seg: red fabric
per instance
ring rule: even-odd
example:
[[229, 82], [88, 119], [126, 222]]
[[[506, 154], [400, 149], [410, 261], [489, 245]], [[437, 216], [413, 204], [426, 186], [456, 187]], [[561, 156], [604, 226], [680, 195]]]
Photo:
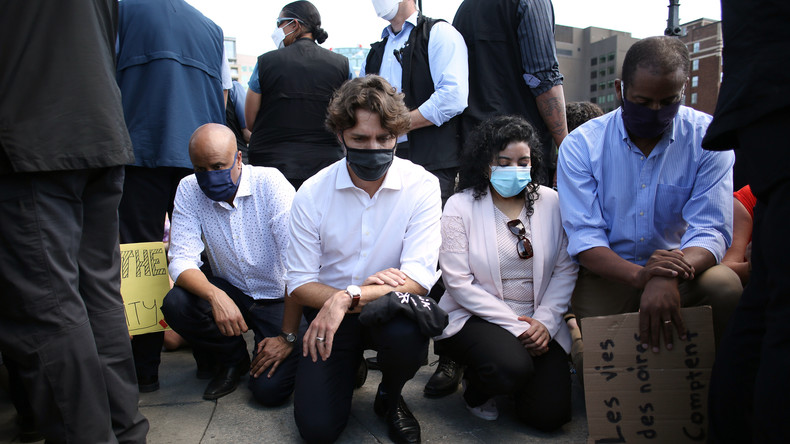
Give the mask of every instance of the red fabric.
[[749, 213], [752, 219], [754, 219], [754, 207], [757, 202], [756, 198], [753, 194], [749, 185], [746, 186], [733, 193], [735, 198], [743, 204]]

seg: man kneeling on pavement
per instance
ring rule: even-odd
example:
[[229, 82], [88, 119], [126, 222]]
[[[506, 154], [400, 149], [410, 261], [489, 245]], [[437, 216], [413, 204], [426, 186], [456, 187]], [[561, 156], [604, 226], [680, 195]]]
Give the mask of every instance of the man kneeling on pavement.
[[409, 112], [400, 94], [380, 76], [371, 75], [348, 81], [338, 89], [329, 105], [327, 125], [345, 149], [346, 156], [305, 181], [296, 194], [291, 214], [286, 277], [289, 295], [302, 305], [310, 326], [304, 336], [304, 352], [298, 366], [294, 406], [295, 421], [301, 435], [307, 442], [330, 442], [336, 440], [348, 422], [356, 373], [365, 348], [377, 348], [382, 377], [374, 403], [374, 411], [386, 419], [390, 438], [396, 442], [420, 442], [420, 426], [404, 402], [401, 392], [406, 382], [413, 378], [426, 356], [430, 337], [421, 331], [415, 320], [399, 315], [377, 325], [362, 325], [359, 313], [362, 308], [393, 291], [425, 295], [434, 283], [441, 237], [440, 229], [441, 203], [439, 181], [422, 167], [394, 156], [397, 137], [407, 132], [410, 124]]
[[[288, 242], [288, 221], [295, 190], [277, 169], [243, 165], [234, 134], [227, 127], [217, 124], [206, 124], [197, 129], [190, 139], [189, 154], [195, 173], [184, 178], [176, 191], [169, 254], [169, 271], [175, 285], [163, 301], [162, 311], [169, 325], [191, 343], [198, 368], [197, 377], [211, 379], [202, 397], [210, 401], [234, 392], [241, 376], [251, 368], [249, 386], [256, 400], [266, 406], [276, 406], [285, 402], [293, 391], [300, 340], [298, 336], [301, 309], [285, 298], [284, 255]], [[252, 363], [242, 334], [252, 327], [257, 345]], [[201, 269], [201, 253], [206, 249], [212, 273], [208, 277]]]

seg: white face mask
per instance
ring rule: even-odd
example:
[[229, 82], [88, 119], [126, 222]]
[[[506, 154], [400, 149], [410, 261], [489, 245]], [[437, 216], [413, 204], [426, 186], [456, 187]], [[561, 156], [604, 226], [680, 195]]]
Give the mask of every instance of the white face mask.
[[392, 20], [397, 14], [399, 6], [402, 0], [372, 0], [374, 8], [376, 12], [378, 17], [388, 21]]
[[283, 29], [286, 25], [282, 27], [277, 27], [272, 34], [271, 37], [277, 49], [281, 49], [285, 46], [284, 43], [284, 39], [289, 35], [296, 31], [295, 30], [290, 32], [287, 34], [284, 33]]

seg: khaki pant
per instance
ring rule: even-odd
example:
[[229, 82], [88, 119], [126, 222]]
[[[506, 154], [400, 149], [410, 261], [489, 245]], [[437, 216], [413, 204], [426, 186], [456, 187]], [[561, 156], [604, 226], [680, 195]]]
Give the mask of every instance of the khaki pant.
[[[715, 340], [717, 347], [743, 291], [738, 275], [726, 266], [717, 265], [710, 268], [693, 280], [681, 282], [679, 286], [682, 307], [691, 307], [708, 305], [712, 307]], [[581, 266], [571, 302], [572, 308], [582, 330], [585, 317], [605, 316], [639, 311], [642, 290], [598, 276]], [[583, 345], [578, 350], [574, 347], [573, 362], [581, 381], [583, 371]]]

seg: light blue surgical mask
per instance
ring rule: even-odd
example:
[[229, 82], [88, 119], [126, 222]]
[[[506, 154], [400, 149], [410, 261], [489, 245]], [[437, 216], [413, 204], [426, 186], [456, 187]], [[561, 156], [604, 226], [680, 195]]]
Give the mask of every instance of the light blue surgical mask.
[[491, 170], [490, 181], [497, 193], [506, 198], [512, 197], [518, 194], [525, 189], [527, 185], [531, 182], [531, 166], [524, 167], [520, 166], [490, 166]]

